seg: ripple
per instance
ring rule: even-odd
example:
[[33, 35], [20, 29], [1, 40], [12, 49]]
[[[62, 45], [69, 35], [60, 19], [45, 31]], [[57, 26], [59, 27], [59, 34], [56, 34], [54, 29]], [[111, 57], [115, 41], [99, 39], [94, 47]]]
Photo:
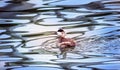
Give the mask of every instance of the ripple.
[[10, 69], [13, 70], [27, 70], [25, 69], [33, 70], [33, 68], [36, 70], [41, 70], [39, 69], [46, 70], [64, 70], [62, 69], [55, 68], [49, 67], [22, 67], [24, 68], [20, 68]]
[[70, 0], [67, 0], [59, 2], [51, 3], [51, 5], [58, 5], [59, 6], [64, 5], [62, 6], [67, 5], [77, 5], [86, 4], [94, 1], [98, 1], [96, 0], [84, 1], [80, 0], [82, 1], [74, 0], [76, 1]]
[[120, 64], [101, 64], [103, 65], [98, 65], [88, 66], [91, 67], [98, 69], [110, 69], [119, 70], [120, 68]]
[[83, 68], [76, 66], [72, 66], [71, 69], [82, 70], [93, 70], [89, 68]]
[[[104, 58], [99, 57], [101, 58], [98, 57], [97, 58], [93, 58], [83, 59], [80, 60], [80, 59], [73, 60], [75, 59], [71, 60], [73, 59], [69, 59], [63, 60], [65, 59], [61, 60], [56, 60], [56, 62], [65, 63], [69, 63], [67, 62], [71, 63], [69, 62], [78, 63], [95, 63], [104, 62], [116, 60], [118, 59], [105, 58], [103, 57]], [[93, 60], [94, 60], [94, 61], [93, 62]]]

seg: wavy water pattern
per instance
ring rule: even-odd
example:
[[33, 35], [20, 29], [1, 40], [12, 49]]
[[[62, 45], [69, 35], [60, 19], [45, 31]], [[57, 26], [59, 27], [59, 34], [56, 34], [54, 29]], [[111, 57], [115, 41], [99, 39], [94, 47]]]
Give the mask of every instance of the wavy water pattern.
[[[120, 35], [120, 11], [120, 1], [118, 0], [85, 0], [87, 1], [79, 0], [0, 0], [0, 70], [27, 70], [25, 69], [34, 70], [32, 69], [39, 70], [119, 70], [120, 68]], [[67, 58], [65, 59], [60, 59], [55, 56], [59, 53], [59, 49], [56, 45], [57, 36], [56, 33], [57, 29], [61, 27], [64, 28], [66, 32], [68, 37], [75, 39], [77, 43], [77, 45], [75, 49], [71, 51], [68, 51]]]

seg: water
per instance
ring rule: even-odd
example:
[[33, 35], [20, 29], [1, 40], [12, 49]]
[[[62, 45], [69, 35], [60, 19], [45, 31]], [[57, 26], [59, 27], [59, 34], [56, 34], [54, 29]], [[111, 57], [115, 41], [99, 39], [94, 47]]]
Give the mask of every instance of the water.
[[[1, 0], [0, 3], [0, 70], [27, 70], [25, 69], [34, 70], [68, 70], [119, 70], [120, 68], [120, 26], [119, 28], [120, 23], [119, 18], [120, 20], [119, 10], [120, 12], [120, 5], [119, 0], [85, 0], [87, 1], [79, 0], [26, 0]], [[56, 46], [56, 36], [55, 32], [61, 27], [64, 28], [68, 35], [67, 36], [76, 40], [77, 44], [76, 48], [72, 51], [70, 53], [69, 51], [66, 59], [60, 59], [56, 57], [57, 53], [59, 53], [59, 49]]]

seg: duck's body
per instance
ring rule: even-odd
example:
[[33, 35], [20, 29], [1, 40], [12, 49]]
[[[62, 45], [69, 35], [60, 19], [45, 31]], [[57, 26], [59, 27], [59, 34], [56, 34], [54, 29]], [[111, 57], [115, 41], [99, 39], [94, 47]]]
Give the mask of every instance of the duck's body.
[[[60, 37], [62, 38], [58, 38], [58, 43], [60, 48], [70, 48], [74, 48], [75, 46], [76, 45], [74, 40], [70, 38], [66, 38]], [[63, 46], [64, 44], [64, 47]]]
[[57, 45], [59, 48], [61, 53], [59, 54], [64, 56], [61, 58], [66, 58], [67, 51], [72, 50], [75, 48], [76, 44], [75, 40], [71, 39], [72, 38], [67, 38], [65, 37], [65, 33], [63, 29], [59, 29], [57, 33], [58, 35], [58, 41]]

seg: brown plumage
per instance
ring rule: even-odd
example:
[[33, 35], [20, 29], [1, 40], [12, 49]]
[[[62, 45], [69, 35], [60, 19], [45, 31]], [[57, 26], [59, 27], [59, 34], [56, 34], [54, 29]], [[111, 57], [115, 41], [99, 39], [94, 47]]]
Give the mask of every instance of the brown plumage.
[[64, 30], [63, 29], [59, 29], [57, 32], [58, 38], [57, 46], [59, 47], [60, 51], [60, 55], [62, 55], [61, 59], [62, 58], [66, 58], [67, 52], [67, 51], [72, 50], [75, 48], [76, 44], [75, 40], [74, 40], [70, 38], [66, 38], [65, 35], [66, 35]]

